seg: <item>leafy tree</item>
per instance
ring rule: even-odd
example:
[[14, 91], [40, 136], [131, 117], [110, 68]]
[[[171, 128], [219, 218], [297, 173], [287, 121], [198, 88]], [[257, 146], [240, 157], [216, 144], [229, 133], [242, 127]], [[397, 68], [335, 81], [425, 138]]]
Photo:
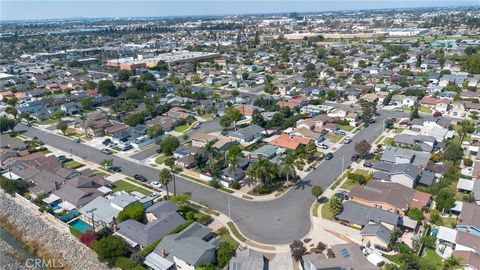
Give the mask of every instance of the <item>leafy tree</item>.
[[222, 242], [221, 242], [217, 250], [217, 256], [216, 254], [217, 260], [217, 265], [221, 268], [225, 267], [233, 256], [235, 255], [235, 247], [230, 242], [224, 241]]
[[213, 264], [207, 263], [203, 265], [196, 268], [196, 270], [216, 270], [215, 266], [211, 265]]
[[430, 223], [437, 225], [441, 225], [442, 224], [442, 220], [438, 210], [434, 209], [433, 209], [431, 210], [430, 211], [430, 217], [429, 219]]
[[54, 112], [50, 115], [50, 118], [58, 120], [59, 119], [60, 119], [65, 116], [65, 112], [63, 110], [59, 110]]
[[7, 131], [10, 130], [13, 132], [16, 125], [16, 121], [7, 117], [2, 117], [4, 116], [0, 117], [0, 131], [2, 134]]
[[435, 248], [436, 244], [436, 237], [432, 235], [424, 235], [426, 236], [422, 236], [420, 240], [424, 245], [427, 248]]
[[418, 106], [412, 106], [410, 116], [410, 120], [416, 119], [420, 118]]
[[165, 185], [167, 193], [167, 199], [169, 196], [169, 192], [168, 185], [171, 181], [172, 179], [172, 175], [170, 171], [167, 169], [165, 168], [161, 170], [159, 174], [159, 182], [164, 185]]
[[453, 192], [450, 188], [446, 187], [443, 187], [439, 192], [435, 198], [436, 204], [436, 208], [441, 211], [445, 211], [447, 212], [451, 210], [455, 203], [455, 192]]
[[369, 152], [371, 148], [371, 145], [365, 140], [361, 140], [363, 141], [356, 142], [354, 146], [355, 151], [361, 156], [363, 157], [367, 155]]
[[98, 93], [103, 94], [101, 95], [117, 96], [118, 92], [118, 90], [115, 86], [111, 80], [101, 80], [98, 84], [97, 89]]
[[7, 194], [14, 195], [15, 193], [22, 194], [28, 191], [29, 184], [25, 181], [21, 180], [11, 180], [2, 176], [0, 176], [0, 188], [2, 188]]
[[300, 261], [301, 260], [303, 255], [305, 255], [307, 250], [302, 241], [300, 240], [294, 240], [293, 243], [290, 244], [290, 248], [292, 256], [296, 261]]
[[100, 164], [104, 167], [107, 168], [112, 167], [113, 165], [113, 159], [106, 159], [102, 160]]
[[462, 200], [466, 202], [474, 203], [476, 201], [474, 193], [472, 192], [473, 193], [464, 194]]
[[321, 186], [315, 185], [314, 185], [311, 190], [312, 195], [317, 199], [315, 200], [318, 200], [320, 196], [321, 196], [323, 192], [323, 188]]
[[220, 119], [220, 125], [224, 127], [228, 127], [229, 126], [233, 123], [235, 127], [237, 121], [241, 120], [242, 116], [242, 115], [238, 109], [232, 106], [226, 108], [225, 113]]
[[402, 234], [402, 233], [399, 229], [395, 228], [390, 234], [389, 236], [389, 240], [388, 245], [389, 249], [393, 249], [395, 246], [398, 240]]
[[134, 261], [132, 259], [124, 257], [119, 257], [115, 259], [115, 266], [123, 270], [145, 270], [145, 268]]
[[155, 125], [150, 127], [149, 127], [147, 131], [147, 135], [151, 138], [154, 138], [160, 136], [164, 134], [164, 131], [162, 127], [157, 125]]
[[343, 210], [343, 205], [341, 199], [335, 196], [329, 200], [329, 201], [327, 206], [331, 212], [335, 215], [336, 215], [340, 214]]
[[328, 66], [332, 67], [336, 67], [337, 66], [341, 63], [340, 59], [336, 57], [334, 57], [330, 58], [327, 62]]
[[469, 57], [468, 57], [466, 61], [465, 60], [462, 66], [465, 70], [472, 74], [480, 74], [480, 54], [476, 54]]
[[122, 257], [128, 254], [128, 246], [124, 240], [118, 236], [109, 236], [93, 242], [93, 248], [96, 253], [101, 261], [106, 261], [112, 264], [117, 257]]
[[11, 99], [7, 99], [6, 104], [12, 107], [15, 107], [17, 105], [18, 101], [18, 99], [16, 98], [9, 98]]
[[171, 197], [170, 196], [170, 201], [176, 205], [179, 209], [182, 209], [188, 206], [191, 196], [191, 194], [185, 193], [181, 194], [178, 194]]
[[30, 113], [26, 112], [22, 112], [20, 115], [20, 118], [24, 119], [29, 124], [34, 120], [32, 116], [31, 117]]
[[407, 216], [412, 219], [418, 221], [424, 220], [423, 219], [423, 211], [417, 208], [412, 208], [408, 210]]
[[82, 233], [79, 238], [80, 242], [84, 244], [89, 247], [91, 247], [93, 242], [97, 240], [98, 240], [98, 235], [93, 230], [89, 230]]
[[232, 97], [236, 97], [239, 96], [240, 92], [236, 89], [232, 90], [231, 93]]
[[459, 129], [458, 131], [461, 135], [462, 136], [461, 140], [462, 142], [466, 134], [471, 133], [473, 133], [475, 130], [475, 125], [469, 120], [463, 120], [459, 125]]
[[410, 270], [411, 269], [420, 269], [420, 258], [414, 254], [410, 253], [402, 253], [400, 256], [400, 261], [401, 261], [400, 265], [400, 269]]
[[18, 112], [14, 107], [7, 107], [5, 110], [6, 113], [12, 115], [16, 120], [17, 118], [19, 113]]
[[444, 158], [447, 160], [456, 161], [460, 160], [463, 156], [463, 149], [459, 140], [452, 140], [448, 142], [444, 152]]
[[255, 124], [259, 126], [264, 127], [266, 126], [266, 122], [262, 115], [261, 114], [259, 110], [255, 109], [252, 114], [252, 124]]
[[170, 135], [160, 142], [160, 146], [161, 150], [165, 155], [170, 156], [180, 145], [180, 144], [179, 140], [175, 137]]
[[450, 270], [463, 269], [463, 267], [461, 265], [461, 258], [453, 256], [444, 261], [442, 268], [444, 270]]
[[140, 124], [144, 124], [146, 115], [144, 112], [137, 112], [127, 116], [123, 122], [131, 127], [134, 127]]
[[149, 72], [145, 72], [147, 73], [143, 73], [140, 77], [142, 80], [147, 81], [155, 81], [156, 79], [154, 75], [155, 74], [153, 74]]
[[246, 174], [257, 183], [262, 186], [270, 186], [276, 178], [278, 169], [277, 165], [264, 158], [259, 158], [251, 164], [247, 170]]
[[122, 69], [118, 71], [118, 80], [121, 81], [128, 81], [131, 75], [130, 71], [123, 69]]
[[119, 212], [118, 216], [118, 220], [121, 222], [126, 220], [131, 219], [139, 221], [142, 221], [145, 215], [145, 210], [142, 204], [140, 203], [135, 203], [126, 207], [121, 211]]
[[86, 110], [91, 110], [93, 106], [93, 102], [92, 98], [88, 97], [83, 97], [85, 98], [82, 98], [80, 102], [82, 106], [83, 109]]
[[66, 132], [68, 128], [68, 124], [67, 123], [63, 121], [59, 121], [56, 126], [56, 128], [60, 130], [63, 134], [64, 135], [66, 135]]

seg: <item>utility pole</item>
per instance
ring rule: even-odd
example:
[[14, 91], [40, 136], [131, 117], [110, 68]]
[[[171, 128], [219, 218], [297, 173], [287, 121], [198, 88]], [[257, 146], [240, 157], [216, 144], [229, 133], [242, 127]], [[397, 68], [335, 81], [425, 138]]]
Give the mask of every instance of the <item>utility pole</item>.
[[96, 209], [98, 208], [92, 208], [92, 209], [85, 212], [90, 213], [91, 213], [92, 226], [94, 233], [95, 231], [95, 226], [94, 215], [94, 211], [98, 210]]

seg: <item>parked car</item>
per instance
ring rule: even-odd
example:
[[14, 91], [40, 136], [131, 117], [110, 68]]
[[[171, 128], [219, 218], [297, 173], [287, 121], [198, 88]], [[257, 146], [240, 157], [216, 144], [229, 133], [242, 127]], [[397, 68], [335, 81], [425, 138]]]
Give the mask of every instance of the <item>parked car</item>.
[[328, 160], [332, 159], [334, 157], [333, 153], [330, 152], [325, 155], [325, 159]]
[[121, 172], [121, 167], [119, 166], [113, 166], [109, 168], [111, 169], [110, 170], [117, 172]]
[[134, 176], [134, 180], [135, 179], [141, 182], [147, 182], [147, 179], [143, 176], [139, 174], [135, 174]]
[[133, 148], [134, 147], [130, 144], [126, 145], [122, 148], [122, 151], [127, 151]]
[[341, 130], [336, 130], [332, 132], [335, 134], [342, 135], [346, 135], [346, 132], [345, 132]]
[[362, 165], [364, 166], [362, 167], [371, 168], [373, 167], [373, 163], [366, 162]]
[[75, 142], [73, 143], [81, 143], [81, 140], [77, 138], [77, 139], [72, 140]]
[[369, 125], [370, 124], [375, 123], [375, 119], [371, 118], [368, 120]]
[[111, 155], [113, 152], [110, 150], [106, 148], [105, 148], [101, 150], [102, 153], [107, 155]]
[[108, 138], [102, 141], [103, 146], [104, 145], [107, 146], [111, 143], [112, 143], [111, 139], [109, 138]]
[[162, 153], [162, 152], [161, 148], [157, 148], [159, 149], [156, 149], [156, 153]]
[[351, 156], [351, 161], [357, 161], [359, 159], [359, 155], [354, 154], [354, 155]]
[[336, 194], [335, 192], [335, 196], [343, 200], [349, 200], [349, 198], [348, 194], [343, 193], [341, 192], [337, 192]]
[[156, 181], [152, 182], [151, 181], [150, 185], [155, 188], [161, 188], [162, 186], [163, 185], [159, 182]]
[[195, 129], [199, 128], [202, 124], [201, 122], [195, 122], [193, 126], [194, 130]]
[[348, 144], [352, 142], [352, 139], [351, 138], [347, 136], [347, 137], [344, 138], [343, 141], [344, 144]]
[[329, 148], [328, 145], [321, 143], [316, 145], [318, 146], [318, 147], [322, 149], [326, 149], [325, 150]]
[[64, 164], [73, 160], [72, 158], [67, 158], [66, 156], [62, 155], [57, 157], [58, 161], [62, 164]]

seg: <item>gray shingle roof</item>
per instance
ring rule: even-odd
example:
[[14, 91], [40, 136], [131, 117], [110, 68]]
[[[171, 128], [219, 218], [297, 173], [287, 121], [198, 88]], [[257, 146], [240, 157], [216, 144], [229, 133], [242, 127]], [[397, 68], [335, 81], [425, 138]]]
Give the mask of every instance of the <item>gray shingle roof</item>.
[[370, 221], [377, 222], [383, 222], [388, 224], [397, 225], [401, 217], [398, 214], [386, 211], [378, 208], [365, 206], [351, 201], [347, 201], [343, 203], [343, 212], [336, 216], [336, 218], [341, 220], [360, 225], [367, 225]]
[[381, 224], [375, 223], [373, 224], [368, 224], [362, 229], [361, 234], [363, 236], [376, 236], [380, 239], [385, 243], [388, 243], [391, 232], [390, 230]]

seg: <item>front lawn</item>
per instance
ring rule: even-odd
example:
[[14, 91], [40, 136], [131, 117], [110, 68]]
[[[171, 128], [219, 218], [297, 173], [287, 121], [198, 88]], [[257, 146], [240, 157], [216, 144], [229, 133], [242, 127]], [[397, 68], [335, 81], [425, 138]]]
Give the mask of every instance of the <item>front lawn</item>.
[[450, 228], [455, 228], [457, 223], [457, 221], [455, 217], [441, 217], [443, 226]]
[[337, 134], [329, 133], [324, 137], [330, 141], [334, 143], [336, 143], [341, 140], [342, 136]]
[[162, 154], [163, 155], [158, 155], [160, 156], [156, 157], [155, 162], [156, 164], [160, 165], [164, 163], [168, 157]]
[[234, 234], [236, 238], [242, 242], [244, 242], [248, 240], [240, 233], [235, 225], [231, 222], [227, 222], [227, 225], [232, 233]]
[[348, 179], [348, 180], [344, 182], [344, 183], [341, 187], [341, 189], [344, 189], [349, 191], [354, 188], [354, 187], [359, 185], [358, 182], [354, 181], [355, 180]]
[[71, 161], [66, 163], [65, 162], [64, 167], [67, 168], [76, 169], [81, 167], [85, 165], [77, 161]]
[[431, 108], [424, 106], [420, 106], [419, 108], [419, 112], [420, 111], [424, 113], [431, 113], [433, 112]]
[[36, 123], [39, 125], [50, 125], [55, 123], [59, 120], [53, 119], [48, 119], [44, 120]]
[[143, 188], [132, 184], [124, 180], [119, 180], [112, 183], [113, 187], [112, 192], [121, 191], [131, 192], [136, 191], [141, 193], [145, 195], [149, 195], [153, 192], [151, 192]]
[[355, 127], [350, 125], [340, 125], [337, 127], [341, 129], [341, 130], [350, 132], [351, 131], [354, 129], [355, 129]]
[[442, 260], [440, 256], [436, 253], [434, 249], [427, 248], [426, 250], [425, 248], [425, 255], [422, 257], [423, 259], [427, 264], [428, 265], [436, 265], [439, 269], [442, 265]]
[[185, 133], [190, 130], [192, 125], [189, 125], [188, 123], [186, 124], [175, 127], [175, 131], [181, 133]]
[[328, 208], [328, 204], [324, 204], [322, 207], [321, 211], [321, 215], [323, 219], [334, 220], [334, 213], [330, 211], [329, 206]]

